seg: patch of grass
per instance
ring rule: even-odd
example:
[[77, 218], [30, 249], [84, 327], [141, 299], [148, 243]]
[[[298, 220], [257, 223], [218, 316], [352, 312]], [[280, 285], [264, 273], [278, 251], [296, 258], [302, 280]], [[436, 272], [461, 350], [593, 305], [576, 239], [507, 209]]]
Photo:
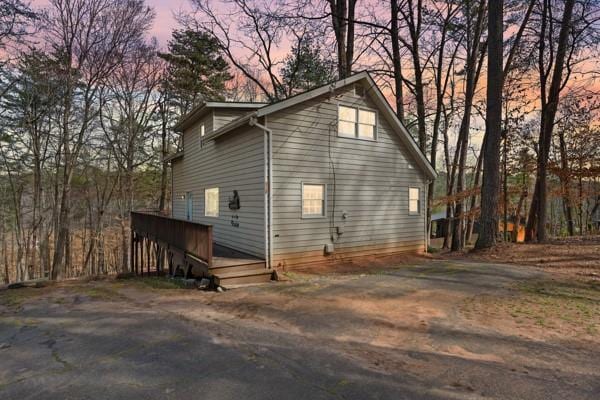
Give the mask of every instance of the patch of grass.
[[18, 308], [22, 306], [22, 304], [28, 300], [35, 298], [41, 294], [37, 289], [33, 288], [21, 288], [17, 289], [8, 289], [0, 292], [0, 304], [1, 304], [10, 308]]
[[288, 271], [286, 272], [280, 273], [290, 280], [298, 282], [299, 281], [306, 281], [310, 280], [310, 276], [306, 274], [296, 272]]
[[186, 286], [182, 280], [178, 279], [172, 279], [165, 277], [132, 277], [134, 278], [124, 279], [119, 281], [128, 284], [132, 284], [159, 290], [180, 289], [189, 288], [189, 286]]
[[61, 358], [57, 351], [53, 350], [51, 354], [54, 361], [62, 365], [65, 371], [69, 371], [75, 368], [74, 367], [74, 366], [65, 360]]
[[587, 335], [594, 336], [598, 334], [598, 327], [600, 327], [600, 287], [595, 283], [576, 281], [546, 280], [535, 279], [521, 282], [514, 286], [515, 295], [506, 297], [490, 296], [476, 296], [463, 306], [463, 310], [470, 316], [475, 312], [490, 315], [496, 313], [512, 317], [518, 325], [528, 324], [564, 335], [574, 336]]
[[40, 321], [35, 319], [29, 318], [20, 318], [2, 317], [2, 323], [10, 326], [17, 327], [29, 326], [33, 327], [39, 325]]
[[74, 291], [78, 294], [85, 296], [93, 300], [100, 301], [120, 301], [126, 298], [116, 291], [104, 285], [88, 284], [74, 287]]
[[428, 253], [435, 254], [440, 252], [442, 250], [436, 247], [428, 246], [427, 251]]
[[67, 303], [67, 299], [64, 297], [57, 297], [52, 300], [54, 304], [62, 305]]

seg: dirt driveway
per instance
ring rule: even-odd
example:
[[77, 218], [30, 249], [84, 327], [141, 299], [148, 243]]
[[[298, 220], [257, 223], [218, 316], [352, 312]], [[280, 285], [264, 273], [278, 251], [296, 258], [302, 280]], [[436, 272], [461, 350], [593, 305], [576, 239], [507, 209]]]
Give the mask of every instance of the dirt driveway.
[[333, 275], [292, 275], [292, 281], [219, 293], [177, 289], [170, 283], [158, 279], [60, 284], [49, 288], [12, 290], [0, 292], [0, 399], [453, 399], [600, 399], [600, 286], [592, 281], [565, 281], [534, 268], [454, 261], [424, 260], [413, 265]]

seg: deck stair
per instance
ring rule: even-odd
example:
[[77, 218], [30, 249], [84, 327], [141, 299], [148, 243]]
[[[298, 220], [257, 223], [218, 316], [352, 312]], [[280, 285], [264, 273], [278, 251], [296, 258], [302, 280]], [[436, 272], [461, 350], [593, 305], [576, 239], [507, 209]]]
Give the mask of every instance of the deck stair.
[[267, 269], [265, 260], [261, 259], [226, 248], [215, 247], [215, 256], [213, 256], [213, 264], [209, 269], [209, 273], [214, 276], [215, 284], [225, 288], [237, 287], [241, 285], [256, 284], [269, 282], [272, 278], [272, 270]]

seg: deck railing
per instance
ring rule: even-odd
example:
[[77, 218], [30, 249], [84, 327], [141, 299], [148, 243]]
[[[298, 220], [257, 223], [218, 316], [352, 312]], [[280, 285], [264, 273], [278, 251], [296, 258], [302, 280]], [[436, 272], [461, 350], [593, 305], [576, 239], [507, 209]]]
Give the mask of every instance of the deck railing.
[[165, 244], [172, 248], [193, 256], [205, 262], [209, 267], [212, 266], [212, 253], [213, 247], [212, 226], [189, 221], [171, 218], [157, 213], [145, 212], [131, 212], [131, 226], [132, 234], [144, 237], [155, 242]]

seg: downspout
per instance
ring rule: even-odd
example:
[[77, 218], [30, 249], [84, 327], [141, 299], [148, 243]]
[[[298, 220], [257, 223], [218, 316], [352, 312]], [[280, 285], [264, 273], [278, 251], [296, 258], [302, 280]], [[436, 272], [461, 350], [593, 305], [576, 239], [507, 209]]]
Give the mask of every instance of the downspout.
[[265, 251], [266, 265], [268, 269], [272, 269], [271, 261], [272, 259], [272, 178], [272, 133], [270, 129], [266, 127], [266, 115], [265, 118], [265, 125], [258, 123], [256, 116], [252, 116], [249, 121], [249, 125], [263, 130], [264, 134], [264, 157], [265, 197]]
[[425, 192], [424, 200], [425, 204], [424, 211], [424, 229], [425, 233], [424, 238], [424, 253], [427, 254], [429, 249], [430, 238], [429, 233], [430, 233], [428, 227], [430, 220], [429, 222], [427, 214], [428, 202], [427, 204], [429, 186], [432, 181], [431, 179], [427, 179], [425, 184], [425, 188], [424, 192]]

